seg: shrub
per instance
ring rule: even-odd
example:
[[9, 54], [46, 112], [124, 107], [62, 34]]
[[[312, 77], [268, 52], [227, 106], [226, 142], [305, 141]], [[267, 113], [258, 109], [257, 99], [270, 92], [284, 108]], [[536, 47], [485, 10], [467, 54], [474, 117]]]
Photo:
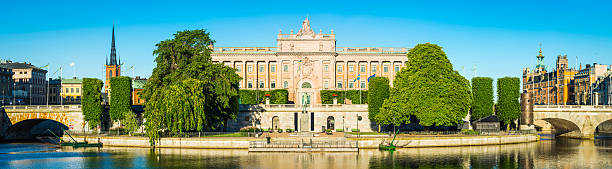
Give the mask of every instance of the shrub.
[[83, 96], [82, 103], [82, 107], [83, 117], [85, 121], [87, 121], [90, 129], [93, 129], [100, 125], [102, 120], [103, 108], [101, 104], [102, 102], [102, 97], [101, 92], [103, 84], [102, 80], [91, 78], [84, 78], [83, 81], [82, 98]]
[[284, 131], [282, 129], [278, 129], [278, 133], [282, 133]]
[[466, 129], [462, 129], [461, 132], [462, 134], [469, 135], [478, 135], [481, 133], [479, 132], [474, 130]]
[[293, 129], [286, 129], [286, 132], [290, 133], [293, 132]]
[[344, 132], [344, 129], [336, 129], [336, 132]]
[[262, 130], [258, 128], [253, 126], [246, 126], [248, 127], [244, 127], [240, 129], [240, 132], [258, 132]]
[[110, 95], [110, 108], [109, 113], [110, 117], [113, 121], [117, 120], [120, 121], [124, 119], [127, 113], [132, 113], [131, 110], [132, 86], [130, 78], [125, 76], [119, 76], [117, 77], [112, 77], [110, 80], [110, 88], [111, 86]]
[[389, 80], [388, 78], [384, 77], [373, 77], [370, 81], [368, 91], [368, 100], [368, 111], [368, 115], [371, 119], [375, 119], [376, 115], [380, 113], [380, 108], [382, 105], [385, 99], [389, 98], [390, 93]]
[[265, 102], [266, 96], [266, 94], [269, 94], [270, 100], [270, 104], [287, 104], [288, 102], [288, 90], [284, 89], [278, 89], [269, 91], [257, 90], [248, 90], [242, 89], [240, 90], [239, 91], [240, 99], [240, 103], [243, 104], [257, 104], [263, 102]]
[[332, 133], [332, 130], [330, 129], [326, 129], [325, 132], [328, 133]]
[[360, 129], [351, 129], [352, 132], [360, 132]]
[[358, 90], [321, 90], [320, 93], [322, 104], [333, 104], [333, 94], [337, 94], [337, 98], [338, 104], [344, 104], [344, 99], [346, 98], [350, 100], [354, 104], [359, 104], [360, 99], [359, 95], [361, 94], [361, 101], [363, 104], [367, 104], [368, 102], [367, 98], [368, 94], [368, 90], [362, 90], [361, 92]]
[[473, 99], [471, 115], [471, 119], [474, 120], [489, 116], [493, 114], [493, 104], [494, 106], [493, 97], [493, 79], [488, 77], [474, 77], [472, 80], [472, 87]]

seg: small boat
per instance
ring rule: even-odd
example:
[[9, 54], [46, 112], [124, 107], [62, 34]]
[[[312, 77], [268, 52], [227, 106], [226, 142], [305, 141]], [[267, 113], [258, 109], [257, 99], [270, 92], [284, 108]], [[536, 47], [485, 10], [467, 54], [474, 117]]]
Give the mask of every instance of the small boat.
[[103, 143], [101, 143], [99, 137], [97, 143], [89, 143], [85, 137], [85, 140], [82, 142], [78, 142], [66, 131], [63, 132], [69, 135], [68, 136], [73, 140], [67, 142], [63, 140], [58, 136], [51, 131], [52, 130], [46, 129], [52, 134], [59, 139], [59, 145], [63, 147], [66, 146], [72, 146], [73, 148], [84, 147], [103, 147]]

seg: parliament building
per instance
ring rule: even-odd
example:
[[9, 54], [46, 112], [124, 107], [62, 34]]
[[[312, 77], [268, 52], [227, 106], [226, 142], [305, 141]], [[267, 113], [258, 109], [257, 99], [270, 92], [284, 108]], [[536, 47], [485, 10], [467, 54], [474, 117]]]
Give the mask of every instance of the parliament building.
[[314, 104], [321, 104], [320, 90], [368, 90], [368, 77], [387, 77], [392, 85], [395, 75], [406, 63], [409, 48], [373, 47], [338, 47], [333, 29], [329, 34], [323, 34], [321, 30], [317, 33], [312, 30], [307, 17], [303, 22], [300, 30], [295, 33], [292, 29], [289, 34], [283, 34], [281, 30], [277, 36], [277, 47], [213, 47], [212, 57], [213, 61], [220, 62], [236, 69], [238, 74], [243, 78], [240, 84], [240, 89], [257, 90], [264, 90], [285, 89], [289, 90], [289, 100], [297, 104], [306, 102]]

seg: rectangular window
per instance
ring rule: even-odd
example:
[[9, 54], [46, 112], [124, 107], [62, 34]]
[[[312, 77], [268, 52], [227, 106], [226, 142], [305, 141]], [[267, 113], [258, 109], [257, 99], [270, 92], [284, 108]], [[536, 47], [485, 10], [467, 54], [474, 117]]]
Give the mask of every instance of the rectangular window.
[[400, 67], [401, 66], [397, 65], [395, 67], [395, 72], [399, 72], [400, 71]]
[[274, 72], [276, 71], [276, 66], [275, 65], [271, 65], [271, 69], [270, 67], [271, 70], [269, 71]]
[[272, 83], [270, 85], [271, 87], [269, 88], [276, 88], [276, 85], [274, 80], [270, 82]]
[[288, 65], [284, 65], [283, 70], [284, 72], [288, 72]]
[[264, 88], [265, 86], [265, 85], [264, 81], [260, 81], [259, 88]]
[[241, 72], [241, 65], [236, 65], [236, 70], [237, 72]]
[[354, 88], [354, 83], [352, 82], [348, 82], [348, 88]]
[[264, 72], [264, 67], [265, 66], [261, 65], [259, 67], [259, 72]]
[[341, 73], [343, 68], [342, 65], [337, 65], [337, 72]]
[[248, 72], [252, 72], [253, 70], [253, 66], [252, 65], [248, 65], [248, 69], [247, 67], [248, 71]]
[[69, 93], [69, 88], [64, 88], [66, 89], [65, 93]]
[[247, 86], [247, 88], [253, 88], [253, 83], [250, 81], [248, 81]]
[[74, 88], [70, 88], [70, 93], [74, 93]]
[[383, 68], [383, 70], [385, 73], [389, 71], [388, 69], [388, 65], [384, 65]]
[[353, 72], [354, 70], [354, 65], [349, 65], [349, 72]]
[[360, 68], [361, 69], [360, 72], [366, 72], [366, 66], [365, 65], [361, 65]]
[[328, 67], [330, 66], [326, 65], [328, 64], [324, 65], [324, 71], [326, 72], [330, 71], [328, 70], [329, 68]]
[[371, 67], [372, 72], [376, 72], [376, 65], [372, 65], [372, 69]]
[[80, 88], [76, 88], [76, 93], [79, 93]]
[[342, 82], [339, 81], [337, 84], [337, 88], [342, 88]]
[[366, 88], [366, 82], [365, 81], [361, 81], [361, 87], [362, 89]]

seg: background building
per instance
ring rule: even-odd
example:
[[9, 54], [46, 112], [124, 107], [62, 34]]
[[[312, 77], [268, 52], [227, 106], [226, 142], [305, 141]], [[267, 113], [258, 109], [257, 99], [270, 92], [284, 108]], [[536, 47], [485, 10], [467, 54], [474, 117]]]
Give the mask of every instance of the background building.
[[48, 85], [48, 100], [50, 105], [56, 105], [61, 104], [63, 103], [59, 100], [63, 97], [60, 96], [61, 90], [61, 80], [59, 79], [53, 79], [49, 78]]
[[575, 103], [575, 90], [574, 79], [577, 71], [568, 67], [568, 60], [566, 55], [561, 55], [557, 56], [556, 69], [549, 71], [546, 70], [546, 66], [544, 64], [544, 57], [540, 49], [538, 57], [538, 63], [533, 70], [526, 68], [523, 69], [523, 92], [532, 93], [534, 104], [557, 104], [566, 105]]
[[612, 72], [608, 72], [604, 77], [599, 77], [595, 84], [593, 85], [594, 90], [593, 92], [595, 97], [595, 101], [594, 102], [599, 105], [610, 105], [612, 102], [612, 76]]
[[119, 61], [117, 61], [117, 57], [115, 45], [114, 25], [113, 24], [112, 33], [112, 40], [111, 44], [110, 61], [107, 57], [107, 60], [105, 65], [105, 69], [106, 77], [105, 75], [104, 93], [109, 93], [110, 87], [110, 79], [113, 77], [121, 76], [121, 62], [119, 57]]
[[76, 78], [68, 79], [62, 79], [61, 82], [61, 98], [63, 99], [62, 103], [65, 104], [79, 104], [81, 103], [82, 89], [82, 79], [78, 79], [75, 77]]
[[608, 67], [609, 66], [595, 63], [593, 65], [587, 64], [585, 68], [580, 70], [575, 77], [576, 91], [575, 95], [576, 99], [576, 104], [583, 105], [589, 105], [594, 103], [593, 91], [593, 87], [596, 82], [598, 78], [604, 77], [604, 76], [608, 71]]
[[145, 100], [140, 97], [141, 92], [144, 90], [144, 87], [146, 83], [147, 79], [143, 78], [141, 78], [138, 76], [134, 77], [136, 78], [132, 78], [132, 86], [133, 90], [132, 95], [132, 105], [143, 105], [145, 102]]
[[23, 62], [23, 63], [7, 61], [0, 62], [0, 67], [7, 69], [12, 69], [13, 73], [12, 77], [13, 85], [13, 104], [32, 105], [39, 105], [46, 104], [46, 90], [47, 86], [46, 75], [47, 71], [32, 65], [32, 64]]
[[12, 77], [14, 74], [12, 70], [7, 68], [0, 67], [0, 100], [1, 98], [0, 104], [4, 105], [11, 104], [12, 104], [13, 98], [13, 82]]
[[368, 86], [367, 78], [371, 76], [381, 76], [389, 78], [391, 86], [395, 75], [408, 60], [407, 56], [408, 48], [368, 47], [336, 47], [336, 36], [332, 30], [330, 34], [324, 34], [320, 29], [317, 34], [311, 29], [308, 18], [302, 22], [302, 27], [296, 34], [292, 29], [289, 34], [277, 33], [277, 47], [213, 47], [212, 60], [219, 62], [236, 69], [238, 74], [243, 78], [240, 84], [240, 89], [261, 90], [287, 89], [289, 93], [289, 100], [299, 104], [303, 101], [312, 99], [312, 103], [321, 104], [320, 90], [367, 90]]

